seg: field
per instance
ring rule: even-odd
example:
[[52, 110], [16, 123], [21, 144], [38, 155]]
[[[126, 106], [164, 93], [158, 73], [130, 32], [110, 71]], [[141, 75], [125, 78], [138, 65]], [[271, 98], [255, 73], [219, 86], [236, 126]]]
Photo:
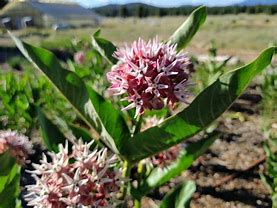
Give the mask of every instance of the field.
[[[262, 49], [277, 42], [277, 15], [251, 15], [241, 14], [239, 15], [208, 16], [207, 21], [200, 30], [187, 49], [189, 53], [196, 55], [202, 54], [206, 54], [208, 49], [211, 45], [211, 41], [215, 41], [216, 45], [219, 49], [219, 55], [231, 55], [238, 56], [245, 60], [249, 60], [256, 56]], [[158, 35], [161, 40], [166, 40], [179, 25], [183, 22], [186, 17], [178, 16], [180, 17], [167, 17], [159, 18], [153, 17], [141, 19], [133, 18], [128, 18], [124, 19], [118, 18], [105, 18], [101, 26], [103, 38], [104, 37], [121, 46], [125, 42], [129, 43], [140, 37], [147, 39], [152, 38]], [[19, 31], [13, 31], [17, 36], [29, 42], [34, 43], [49, 48], [64, 48], [70, 45], [72, 38], [83, 39], [89, 40], [91, 34], [92, 34], [99, 28], [82, 28], [72, 30], [60, 31], [56, 32], [51, 30], [30, 29]], [[12, 44], [9, 38], [5, 33], [0, 36], [0, 46], [11, 46]]]

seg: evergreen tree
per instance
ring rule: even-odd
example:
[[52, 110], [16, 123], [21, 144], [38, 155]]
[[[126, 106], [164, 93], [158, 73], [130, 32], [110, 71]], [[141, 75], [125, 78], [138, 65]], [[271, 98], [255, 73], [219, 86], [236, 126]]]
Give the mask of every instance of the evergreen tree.
[[129, 15], [129, 13], [127, 8], [124, 4], [123, 6], [121, 6], [120, 12], [120, 16], [124, 18], [128, 17]]

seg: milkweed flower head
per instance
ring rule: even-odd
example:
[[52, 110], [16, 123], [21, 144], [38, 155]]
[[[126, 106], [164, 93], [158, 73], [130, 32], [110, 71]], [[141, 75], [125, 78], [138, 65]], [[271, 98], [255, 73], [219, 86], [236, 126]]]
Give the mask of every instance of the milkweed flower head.
[[80, 51], [74, 54], [74, 61], [78, 64], [80, 65], [84, 63], [86, 58], [85, 55], [86, 54], [82, 51]]
[[11, 154], [16, 160], [18, 164], [22, 165], [29, 161], [25, 160], [27, 159], [28, 155], [33, 153], [33, 146], [27, 137], [18, 133], [19, 132], [8, 130], [1, 130], [0, 133], [0, 154], [2, 154], [8, 150], [10, 150]]
[[157, 166], [161, 167], [165, 167], [169, 165], [174, 161], [177, 159], [179, 152], [180, 154], [181, 149], [181, 145], [176, 145], [158, 154], [151, 157], [150, 160], [154, 167], [158, 167]]
[[160, 109], [164, 107], [166, 99], [168, 105], [169, 104], [174, 105], [177, 101], [186, 102], [189, 94], [187, 89], [190, 72], [192, 65], [186, 53], [176, 51], [177, 44], [159, 42], [158, 38], [156, 38], [147, 42], [141, 39], [133, 43], [131, 47], [126, 46], [118, 49], [113, 56], [119, 60], [117, 64], [112, 67], [111, 71], [107, 73], [107, 79], [112, 84], [109, 90], [113, 95], [119, 95], [127, 93], [127, 99], [130, 103], [124, 110], [128, 110], [132, 108], [136, 108], [136, 116], [143, 113], [145, 109]]
[[58, 153], [48, 153], [51, 158], [51, 163], [44, 154], [40, 164], [32, 164], [35, 170], [31, 172], [37, 183], [35, 184], [27, 186], [28, 193], [25, 197], [28, 202], [28, 205], [37, 208], [43, 208], [47, 207], [58, 208], [65, 208], [78, 207], [82, 208], [101, 207], [113, 207], [119, 201], [115, 198], [119, 191], [120, 187], [124, 182], [121, 176], [120, 170], [117, 170], [113, 167], [117, 161], [115, 155], [109, 155], [106, 149], [90, 151], [90, 147], [92, 143], [84, 144], [80, 141], [73, 145], [71, 154], [68, 151], [68, 144], [64, 147], [60, 144]]

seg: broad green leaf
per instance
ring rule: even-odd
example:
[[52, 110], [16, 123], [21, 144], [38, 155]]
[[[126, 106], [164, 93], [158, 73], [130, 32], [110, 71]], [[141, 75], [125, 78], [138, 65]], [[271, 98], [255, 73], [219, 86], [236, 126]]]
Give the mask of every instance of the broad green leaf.
[[171, 207], [178, 208], [189, 208], [190, 206], [190, 202], [193, 194], [196, 190], [196, 186], [194, 182], [192, 181], [187, 181], [173, 188], [173, 190], [168, 193], [163, 199], [160, 205], [160, 208], [167, 208]]
[[116, 64], [117, 63], [117, 59], [113, 57], [113, 54], [116, 50], [116, 46], [111, 42], [103, 38], [100, 38], [99, 35], [100, 32], [98, 30], [92, 37], [92, 45], [107, 61], [112, 64]]
[[[92, 107], [92, 112], [96, 112], [96, 113], [93, 117], [95, 118], [98, 125], [99, 132], [101, 132], [101, 136], [102, 140], [107, 141], [112, 140], [111, 136], [112, 136], [118, 149], [121, 149], [122, 145], [129, 140], [130, 136], [130, 132], [126, 123], [124, 119], [121, 115], [121, 111], [115, 110], [112, 103], [104, 100], [104, 98], [100, 96], [97, 92], [93, 91], [91, 87], [87, 85], [87, 89], [90, 99], [92, 105], [87, 107]], [[109, 130], [109, 134], [107, 134], [106, 130]]]
[[0, 193], [4, 190], [7, 183], [8, 185], [13, 178], [17, 172], [18, 166], [17, 166], [15, 158], [11, 156], [11, 155], [10, 151], [6, 151], [6, 152], [0, 155]]
[[132, 194], [136, 197], [141, 197], [145, 195], [155, 188], [156, 188], [164, 184], [173, 178], [179, 175], [185, 170], [190, 167], [195, 160], [206, 151], [215, 140], [217, 137], [218, 139], [218, 133], [213, 133], [208, 136], [208, 137], [197, 142], [189, 145], [188, 146], [185, 150], [181, 152], [177, 160], [167, 167], [163, 168], [162, 167], [158, 167], [152, 170], [148, 177], [141, 183], [141, 186], [136, 189], [132, 190]]
[[84, 143], [85, 142], [88, 143], [92, 141], [93, 140], [94, 140], [94, 142], [91, 146], [90, 149], [93, 149], [97, 147], [102, 147], [103, 145], [97, 140], [93, 139], [93, 137], [92, 138], [91, 133], [84, 128], [78, 126], [73, 124], [69, 124], [69, 128], [72, 132], [72, 133], [75, 137], [77, 139], [82, 139]]
[[0, 176], [0, 193], [4, 190], [5, 192], [5, 186], [6, 188], [7, 184], [11, 183], [11, 182], [16, 175], [17, 173], [18, 175], [19, 169], [19, 168], [17, 164], [15, 163], [12, 168], [9, 172], [10, 173], [4, 176]]
[[270, 64], [276, 49], [276, 47], [270, 47], [262, 52], [256, 60], [249, 64], [222, 75], [213, 83], [201, 92], [192, 102], [188, 107], [181, 112], [167, 119], [159, 125], [146, 130], [146, 131], [136, 134], [133, 138], [125, 142], [121, 150], [122, 154], [131, 161], [138, 161], [162, 151], [191, 137], [208, 126], [229, 108], [229, 107], [235, 100], [245, 89], [253, 78], [263, 70]]
[[[88, 125], [96, 130], [103, 139], [104, 143], [116, 153], [118, 153], [118, 150], [116, 146], [121, 145], [113, 141], [120, 141], [125, 137], [130, 137], [130, 133], [125, 122], [121, 119], [118, 111], [108, 102], [107, 102], [99, 95], [91, 89], [89, 90], [90, 96], [88, 94], [86, 86], [80, 78], [73, 72], [63, 69], [60, 65], [56, 57], [50, 52], [44, 49], [32, 46], [11, 35], [18, 48], [19, 48], [26, 58], [45, 74], [49, 79], [67, 99], [73, 106], [79, 114]], [[111, 118], [104, 112], [108, 111], [111, 116]], [[99, 109], [96, 113], [95, 109]], [[99, 107], [101, 103], [101, 110]]]
[[183, 24], [179, 27], [169, 39], [172, 43], [176, 43], [177, 45], [177, 50], [181, 50], [189, 43], [200, 27], [205, 21], [207, 14], [206, 7], [204, 6], [202, 6], [193, 11]]
[[43, 137], [43, 139], [46, 145], [48, 150], [50, 151], [57, 152], [55, 153], [59, 152], [58, 144], [62, 144], [64, 145], [67, 139], [57, 126], [45, 115], [41, 108], [37, 107], [36, 106], [38, 117], [39, 123], [41, 128], [41, 132]]
[[12, 179], [10, 183], [6, 185], [4, 189], [0, 194], [0, 208], [11, 208], [16, 207], [16, 201], [18, 197], [20, 188], [20, 174], [16, 174]]
[[101, 29], [99, 29], [92, 35], [95, 37], [99, 37], [101, 33]]
[[11, 156], [11, 155], [10, 151], [6, 151], [5, 153], [1, 154], [0, 155], [0, 176], [4, 176], [8, 175], [13, 168], [16, 162], [15, 158]]
[[77, 126], [73, 124], [69, 124], [69, 128], [72, 132], [76, 139], [80, 139], [80, 138], [85, 142], [91, 142], [93, 139], [90, 134], [87, 130], [81, 127]]

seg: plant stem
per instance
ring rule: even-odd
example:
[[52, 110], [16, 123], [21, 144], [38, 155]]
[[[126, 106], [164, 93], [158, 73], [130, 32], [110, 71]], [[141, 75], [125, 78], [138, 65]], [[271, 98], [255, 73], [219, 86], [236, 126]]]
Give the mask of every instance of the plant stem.
[[142, 121], [142, 116], [139, 115], [136, 119], [135, 125], [133, 133], [133, 135], [139, 132], [140, 132]]
[[138, 186], [140, 186], [141, 181], [143, 177], [144, 171], [144, 166], [141, 160], [138, 164], [137, 169], [138, 177], [137, 181], [138, 179]]
[[[123, 178], [127, 179], [128, 180], [130, 176], [131, 170], [131, 164], [126, 160], [125, 159], [123, 166], [123, 172], [122, 174]], [[129, 181], [127, 181], [125, 185], [124, 183], [124, 186], [121, 187], [121, 194], [119, 198], [120, 200], [124, 200], [126, 196], [128, 191]]]
[[141, 199], [135, 199], [134, 202], [134, 208], [141, 208]]

